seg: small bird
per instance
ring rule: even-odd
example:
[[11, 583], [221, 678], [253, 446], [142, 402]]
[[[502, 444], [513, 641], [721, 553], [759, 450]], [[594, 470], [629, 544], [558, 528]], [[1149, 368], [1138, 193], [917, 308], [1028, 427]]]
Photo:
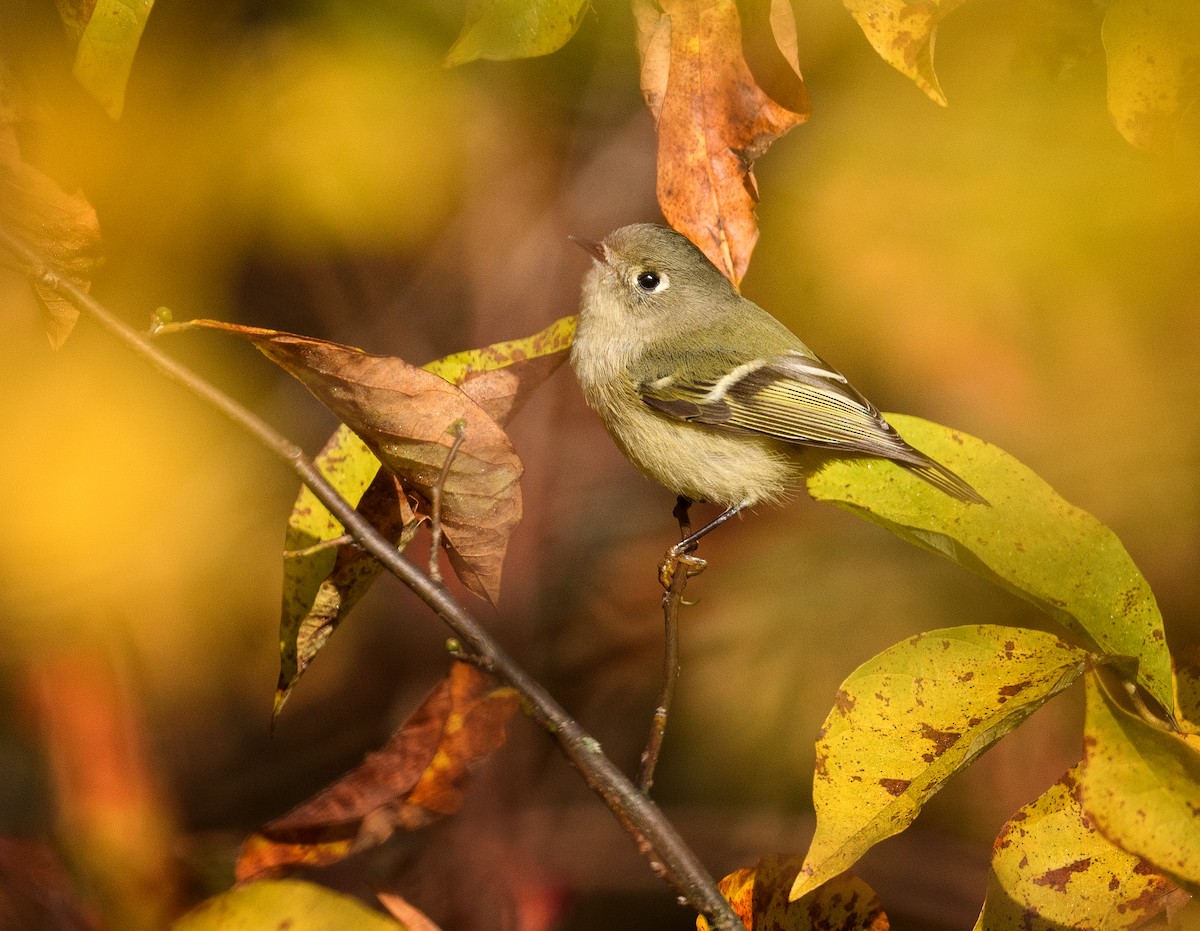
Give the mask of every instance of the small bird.
[[740, 294], [698, 248], [676, 231], [659, 225], [637, 224], [618, 229], [600, 243], [571, 237], [595, 258], [585, 278], [571, 361], [584, 396], [625, 455], [644, 473], [679, 496], [684, 525], [689, 502], [711, 502], [726, 509], [717, 519], [671, 548], [674, 558], [692, 552], [700, 538], [742, 510], [759, 503], [778, 501], [820, 462], [800, 463], [804, 448], [816, 448], [826, 455], [890, 459], [962, 503], [988, 503], [959, 476], [906, 443], [841, 373], [823, 361], [779, 321]]

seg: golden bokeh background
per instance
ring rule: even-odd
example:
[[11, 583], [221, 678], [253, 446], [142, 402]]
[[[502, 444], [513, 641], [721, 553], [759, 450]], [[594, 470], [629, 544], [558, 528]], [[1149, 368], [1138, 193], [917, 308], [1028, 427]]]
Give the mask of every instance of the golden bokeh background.
[[[759, 161], [761, 238], [744, 287], [882, 407], [945, 422], [1003, 447], [1117, 532], [1156, 591], [1173, 649], [1188, 650], [1200, 634], [1200, 515], [1197, 380], [1200, 375], [1200, 156], [1189, 140], [1153, 156], [1129, 147], [1107, 119], [1099, 5], [1078, 0], [964, 4], [938, 33], [938, 71], [951, 105], [943, 110], [879, 60], [838, 4], [794, 3], [814, 115]], [[155, 7], [136, 58], [123, 119], [114, 124], [70, 82], [70, 50], [51, 6], [12, 17], [0, 48], [17, 60], [54, 116], [22, 132], [26, 155], [97, 207], [109, 257], [92, 290], [129, 323], [145, 325], [154, 309], [292, 330], [422, 362], [452, 351], [529, 334], [574, 309], [587, 257], [565, 239], [655, 217], [653, 126], [640, 101], [630, 12], [624, 3], [597, 2], [569, 46], [544, 60], [440, 67], [463, 17], [462, 2], [222, 2]], [[17, 274], [0, 268], [0, 312], [12, 349], [0, 373], [10, 452], [0, 462], [0, 834], [48, 837], [91, 856], [92, 902], [110, 926], [131, 896], [104, 871], [171, 876], [158, 900], [119, 919], [143, 927], [229, 882], [228, 861], [243, 834], [304, 798], [374, 748], [445, 671], [444, 629], [393, 581], [383, 580], [312, 666], [271, 738], [282, 531], [297, 486], [290, 472], [226, 422], [84, 323], [57, 354], [48, 350], [35, 303]], [[684, 616], [682, 681], [656, 794], [717, 876], [774, 849], [802, 850], [808, 841], [813, 743], [839, 682], [868, 657], [916, 631], [975, 622], [1049, 627], [1050, 621], [1014, 597], [845, 513], [806, 501], [746, 516], [704, 543], [709, 565]], [[525, 518], [512, 543], [500, 610], [471, 605], [521, 661], [548, 684], [627, 771], [635, 767], [658, 687], [661, 622], [654, 566], [672, 536], [671, 499], [620, 459], [564, 369], [539, 392], [510, 428], [525, 464]], [[373, 880], [393, 883], [446, 928], [689, 928], [692, 922], [541, 734], [518, 720], [461, 817], [390, 845], [365, 868]], [[935, 799], [911, 831], [869, 855], [861, 871], [909, 928], [964, 927], [981, 905], [990, 842], [1011, 812], [1043, 791], [1080, 757], [1082, 698], [1075, 689], [1041, 711]], [[211, 333], [174, 336], [162, 345], [314, 452], [335, 424], [304, 391], [245, 346]], [[99, 771], [146, 777], [134, 801], [97, 787]], [[96, 742], [95, 771], [80, 768], [78, 735], [108, 728], [126, 745]]]

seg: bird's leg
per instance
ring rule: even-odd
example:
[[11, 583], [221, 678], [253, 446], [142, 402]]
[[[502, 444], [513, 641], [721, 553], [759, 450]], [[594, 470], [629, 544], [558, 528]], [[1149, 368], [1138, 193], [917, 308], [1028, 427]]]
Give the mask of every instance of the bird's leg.
[[690, 533], [688, 514], [692, 501], [680, 495], [673, 514], [680, 523], [681, 533], [686, 534], [683, 539], [669, 550], [660, 565], [659, 572], [660, 582], [665, 589], [670, 589], [676, 568], [681, 563], [685, 565], [689, 576], [697, 575], [706, 568], [706, 561], [693, 555], [700, 539], [727, 521], [746, 507], [746, 502], [730, 507], [711, 522], [694, 533]]
[[691, 535], [690, 512], [690, 508], [693, 502], [685, 496], [679, 495], [674, 509], [672, 513], [678, 522], [681, 534], [681, 539], [685, 539]]
[[670, 556], [675, 558], [692, 553], [696, 548], [699, 540], [740, 512], [746, 507], [747, 502], [742, 502], [727, 509], [711, 522], [683, 539], [671, 549]]

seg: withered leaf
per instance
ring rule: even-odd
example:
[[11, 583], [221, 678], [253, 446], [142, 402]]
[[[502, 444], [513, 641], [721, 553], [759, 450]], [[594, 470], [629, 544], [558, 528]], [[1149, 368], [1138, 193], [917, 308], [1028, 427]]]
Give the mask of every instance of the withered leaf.
[[521, 517], [520, 476], [523, 468], [503, 429], [461, 390], [441, 378], [394, 357], [371, 355], [353, 347], [283, 332], [198, 319], [189, 324], [222, 330], [249, 339], [257, 348], [303, 383], [316, 397], [358, 435], [404, 486], [430, 501], [453, 442], [450, 427], [461, 421], [464, 438], [453, 460], [442, 490], [441, 519], [449, 559], [460, 579], [471, 590], [494, 603], [498, 596], [503, 559], [509, 536]]
[[527, 337], [501, 342], [477, 349], [462, 351], [428, 363], [423, 368], [460, 387], [500, 425], [506, 425], [533, 392], [565, 361], [571, 345], [577, 320], [574, 315], [557, 320], [539, 332]]
[[[16, 135], [11, 125], [0, 124], [0, 223], [26, 243], [55, 269], [70, 278], [85, 291], [90, 287], [91, 279], [102, 263], [99, 224], [94, 210], [82, 194], [66, 194], [54, 180], [23, 160]], [[48, 337], [52, 346], [57, 349], [66, 341], [78, 318], [78, 310], [50, 288], [35, 281], [34, 288], [45, 312]]]
[[[301, 488], [289, 519], [285, 542], [283, 609], [280, 624], [280, 677], [273, 709], [276, 717], [307, 664], [376, 579], [381, 567], [371, 555], [354, 544], [332, 544], [345, 530], [306, 486]], [[502, 426], [513, 416], [527, 397], [565, 360], [576, 324], [574, 316], [561, 318], [536, 334], [454, 354], [428, 363], [422, 368], [461, 388]], [[396, 513], [408, 505], [387, 471], [379, 471], [379, 460], [357, 435], [343, 425], [336, 431], [314, 461], [323, 474], [378, 529], [402, 549], [416, 530], [412, 513]]]
[[[810, 108], [795, 55], [795, 23], [787, 0], [751, 0], [747, 34], [756, 71], [780, 99], [773, 98], [758, 82], [744, 52], [742, 20], [736, 0], [635, 0], [643, 95], [658, 127], [657, 195], [667, 223], [691, 239], [737, 285], [745, 273], [758, 234], [754, 209], [758, 198], [752, 165], [780, 135], [807, 119]], [[763, 41], [769, 31], [775, 50], [766, 54]]]
[[[887, 931], [890, 925], [877, 895], [864, 881], [848, 872], [835, 877], [798, 900], [789, 901], [789, 892], [804, 859], [797, 855], [766, 854], [753, 867], [740, 869], [724, 877], [719, 884], [720, 890], [749, 931], [817, 931], [821, 929], [844, 929], [848, 931]], [[697, 921], [697, 931], [709, 931], [707, 920], [700, 916]]]
[[467, 663], [455, 663], [446, 679], [440, 682], [381, 750], [367, 756], [362, 764], [250, 838], [244, 846], [235, 869], [239, 882], [300, 865], [324, 865], [381, 842], [397, 830], [414, 830], [459, 810], [464, 800], [464, 782], [470, 768], [506, 742], [506, 723], [519, 706], [519, 696], [513, 688], [497, 686], [491, 677]]

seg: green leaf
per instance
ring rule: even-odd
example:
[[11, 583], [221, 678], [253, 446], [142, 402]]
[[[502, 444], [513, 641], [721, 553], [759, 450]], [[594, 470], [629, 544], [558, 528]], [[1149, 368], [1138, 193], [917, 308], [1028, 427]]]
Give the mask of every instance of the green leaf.
[[444, 63], [447, 67], [460, 65], [478, 59], [507, 60], [540, 56], [555, 52], [573, 36], [581, 23], [589, 0], [473, 0], [468, 10], [462, 31], [446, 56]]
[[1200, 65], [1200, 6], [1191, 0], [1113, 0], [1107, 11], [1102, 29], [1102, 35], [1107, 61], [1107, 92], [1109, 113], [1117, 129], [1128, 142], [1144, 150], [1167, 150], [1174, 140], [1180, 116], [1196, 104], [1200, 91], [1195, 74]]
[[73, 72], [76, 79], [103, 107], [112, 119], [119, 119], [123, 110], [126, 85], [141, 37], [154, 0], [96, 0], [88, 17], [86, 3], [60, 4], [60, 12], [70, 31], [75, 31], [86, 21], [80, 33]]
[[[283, 597], [280, 627], [280, 673], [273, 708], [273, 720], [277, 718], [299, 678], [329, 637], [369, 588], [381, 570], [379, 563], [355, 545], [330, 543], [344, 535], [344, 528], [306, 486], [302, 486], [285, 531]], [[315, 459], [315, 465], [346, 500], [350, 502], [402, 552], [420, 526], [395, 478], [379, 467], [379, 461], [358, 436], [342, 424]]]
[[1164, 911], [1165, 899], [1176, 889], [1173, 883], [1147, 866], [1146, 862], [1114, 845], [1098, 831], [1079, 803], [1080, 766], [1075, 767], [1038, 799], [1020, 809], [1005, 825], [995, 842], [986, 900], [975, 931], [1064, 931], [1070, 929], [1126, 928], [1138, 926]]
[[842, 685], [817, 742], [813, 794], [817, 823], [814, 838], [790, 896], [796, 899], [851, 866], [870, 846], [907, 828], [926, 801], [952, 777], [1054, 695], [1072, 683], [1082, 671], [1088, 655], [1050, 634], [1024, 629], [993, 626], [968, 626], [923, 633], [892, 647], [860, 666]]
[[943, 19], [961, 4], [964, 0], [842, 0], [880, 57], [910, 79], [936, 103], [945, 106], [947, 102], [939, 84], [933, 65], [934, 48], [937, 29]]
[[1194, 893], [1200, 893], [1200, 738], [1161, 731], [1118, 706], [1094, 674], [1087, 677], [1087, 713], [1084, 744], [1086, 765], [1081, 776], [1082, 805], [1101, 831], [1122, 848], [1145, 859]]
[[172, 931], [257, 931], [286, 928], [290, 931], [405, 931], [406, 926], [365, 906], [355, 899], [311, 883], [290, 879], [249, 883], [205, 901], [171, 925]]
[[842, 506], [914, 543], [965, 566], [1032, 602], [1105, 657], [1132, 657], [1138, 662], [1137, 679], [1168, 712], [1173, 709], [1172, 671], [1160, 612], [1149, 586], [1114, 533], [1089, 514], [1065, 501], [1040, 477], [1001, 449], [958, 431], [910, 416], [887, 414], [887, 418], [909, 442], [961, 475], [991, 503], [990, 507], [959, 504], [888, 461], [876, 460], [844, 460], [833, 462], [808, 480], [808, 491], [815, 498]]

